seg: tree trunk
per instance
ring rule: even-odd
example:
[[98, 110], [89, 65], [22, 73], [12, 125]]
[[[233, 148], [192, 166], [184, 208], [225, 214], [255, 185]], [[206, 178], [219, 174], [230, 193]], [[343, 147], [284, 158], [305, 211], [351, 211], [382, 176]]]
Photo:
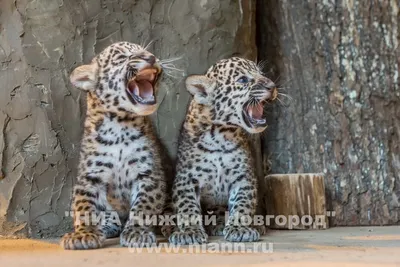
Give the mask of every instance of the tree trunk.
[[[0, 82], [1, 86], [0, 101], [0, 235], [18, 235], [40, 237], [61, 235], [73, 224], [65, 218], [65, 212], [70, 209], [71, 194], [76, 172], [83, 117], [85, 113], [84, 103], [85, 94], [71, 86], [68, 77], [73, 68], [80, 64], [89, 62], [92, 57], [111, 43], [122, 40], [143, 44], [155, 41], [149, 48], [160, 58], [182, 57], [175, 65], [188, 73], [203, 73], [218, 59], [238, 54], [252, 59], [256, 58], [254, 1], [216, 0], [195, 1], [179, 0], [67, 0], [0, 0]], [[173, 73], [177, 78], [165, 79], [159, 98], [162, 104], [154, 120], [159, 134], [171, 153], [175, 154], [178, 132], [186, 111], [189, 95], [183, 86], [184, 73]]]
[[286, 173], [323, 172], [325, 176], [325, 183], [328, 206], [334, 213], [333, 225], [375, 225], [396, 224], [400, 223], [400, 138], [399, 39], [399, 0], [353, 0], [331, 1], [259, 0], [257, 6], [259, 58], [269, 60], [269, 70], [275, 78], [280, 77], [278, 83], [287, 90], [280, 91], [289, 95], [292, 99], [279, 95], [284, 104], [272, 106], [269, 119], [270, 127], [264, 139], [264, 162], [271, 167], [271, 173]]
[[280, 229], [326, 229], [330, 226], [327, 219], [329, 215], [326, 210], [326, 204], [324, 180], [323, 174], [285, 174], [269, 175], [265, 177], [266, 197], [265, 203], [268, 217], [272, 219], [265, 220], [271, 228]]

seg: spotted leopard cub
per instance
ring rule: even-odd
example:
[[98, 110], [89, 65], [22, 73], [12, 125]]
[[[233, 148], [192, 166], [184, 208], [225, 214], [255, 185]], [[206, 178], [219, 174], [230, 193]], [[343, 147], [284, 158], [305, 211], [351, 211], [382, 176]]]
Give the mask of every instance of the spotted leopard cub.
[[[168, 235], [171, 243], [180, 245], [202, 243], [207, 242], [208, 234], [215, 235], [224, 235], [226, 240], [234, 242], [245, 242], [258, 241], [260, 234], [257, 229], [247, 224], [245, 220], [239, 220], [244, 216], [255, 216], [257, 200], [257, 182], [253, 165], [252, 153], [249, 143], [248, 133], [259, 133], [266, 129], [266, 119], [263, 110], [266, 101], [275, 99], [277, 95], [275, 84], [269, 79], [265, 77], [254, 62], [236, 57], [219, 61], [207, 71], [206, 75], [194, 75], [187, 78], [186, 85], [188, 90], [194, 97], [190, 104], [180, 137], [177, 160], [176, 174], [173, 186], [172, 198], [174, 211], [177, 216], [177, 226], [168, 233], [168, 229], [163, 232]], [[204, 221], [200, 223], [195, 219], [202, 215], [210, 214], [211, 210], [217, 216], [216, 225], [204, 226]], [[225, 221], [221, 207], [229, 212], [229, 218]]]
[[73, 85], [87, 92], [87, 111], [84, 132], [81, 144], [80, 160], [77, 179], [73, 193], [73, 211], [80, 219], [75, 218], [75, 231], [65, 235], [61, 241], [61, 246], [66, 249], [93, 249], [101, 247], [106, 238], [120, 236], [120, 243], [124, 246], [144, 246], [156, 242], [156, 236], [151, 226], [140, 223], [140, 215], [160, 215], [164, 205], [166, 193], [166, 182], [160, 155], [161, 151], [149, 118], [145, 117], [157, 110], [156, 94], [158, 83], [162, 70], [156, 57], [139, 45], [125, 42], [119, 42], [111, 45], [93, 59], [90, 64], [77, 67], [71, 74], [70, 79]]

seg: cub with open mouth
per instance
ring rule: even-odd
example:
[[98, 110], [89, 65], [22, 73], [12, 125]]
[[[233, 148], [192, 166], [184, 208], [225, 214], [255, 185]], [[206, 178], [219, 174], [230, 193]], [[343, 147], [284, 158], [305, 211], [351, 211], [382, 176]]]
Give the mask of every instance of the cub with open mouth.
[[[266, 127], [266, 116], [264, 112], [264, 105], [269, 101], [273, 101], [278, 95], [275, 84], [263, 74], [255, 62], [241, 58], [234, 57], [227, 59], [221, 60], [209, 68], [205, 75], [191, 75], [186, 80], [186, 87], [193, 96], [181, 132], [178, 147], [176, 174], [173, 184], [172, 203], [173, 211], [179, 219], [190, 215], [197, 219], [202, 215], [216, 214], [216, 224], [204, 225], [197, 220], [177, 220], [177, 227], [163, 227], [163, 234], [169, 238], [170, 243], [182, 245], [207, 242], [209, 235], [223, 235], [226, 240], [233, 242], [252, 242], [259, 240], [260, 232], [254, 225], [243, 224], [241, 218], [254, 218], [257, 202], [257, 180], [254, 169], [252, 154], [248, 133], [258, 133], [264, 131]], [[229, 220], [225, 221], [225, 212], [221, 214], [220, 210], [229, 212]]]
[[129, 99], [131, 100], [133, 104], [137, 104], [147, 106], [152, 106], [156, 104], [156, 96], [155, 87], [158, 80], [158, 76], [161, 70], [155, 67], [151, 67], [149, 68], [145, 68], [138, 71], [137, 74], [132, 77], [128, 78], [127, 87], [127, 91]]
[[[247, 85], [249, 93], [249, 99], [243, 104], [242, 109], [242, 118], [244, 123], [243, 128], [247, 130], [250, 133], [258, 133], [263, 131], [267, 128], [267, 123], [266, 114], [264, 110], [266, 104], [271, 102], [277, 98], [278, 92], [275, 85], [272, 81], [265, 77], [259, 77], [257, 81], [253, 81], [253, 85], [249, 82]], [[240, 78], [245, 80], [245, 77]]]
[[[79, 66], [72, 72], [70, 79], [73, 85], [87, 92], [87, 110], [81, 147], [78, 175], [74, 186], [72, 207], [75, 217], [87, 215], [84, 220], [75, 220], [74, 231], [65, 235], [61, 240], [61, 245], [66, 249], [94, 249], [102, 246], [106, 238], [120, 237], [121, 246], [147, 246], [156, 243], [154, 225], [138, 224], [139, 217], [146, 215], [158, 215], [162, 213], [166, 196], [166, 180], [160, 145], [150, 119], [147, 115], [154, 113], [157, 109], [156, 93], [162, 69], [158, 59], [139, 45], [125, 42], [119, 42], [111, 45], [94, 58], [90, 64]], [[93, 221], [99, 217], [103, 221]], [[117, 214], [118, 218], [108, 215]]]

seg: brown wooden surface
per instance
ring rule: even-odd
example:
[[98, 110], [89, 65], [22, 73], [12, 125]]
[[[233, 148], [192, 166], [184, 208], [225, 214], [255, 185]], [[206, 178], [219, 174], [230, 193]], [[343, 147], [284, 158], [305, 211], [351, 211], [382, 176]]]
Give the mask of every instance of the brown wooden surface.
[[266, 196], [265, 200], [267, 215], [272, 216], [270, 222], [270, 228], [281, 229], [324, 229], [329, 226], [327, 216], [325, 194], [324, 178], [322, 174], [275, 174], [269, 175], [265, 178], [265, 184]]

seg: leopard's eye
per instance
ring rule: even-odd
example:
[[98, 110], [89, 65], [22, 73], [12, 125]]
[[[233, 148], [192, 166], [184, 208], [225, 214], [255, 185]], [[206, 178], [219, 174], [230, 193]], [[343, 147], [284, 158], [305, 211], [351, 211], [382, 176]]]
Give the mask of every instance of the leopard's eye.
[[124, 60], [128, 57], [126, 55], [120, 54], [114, 59], [117, 60]]
[[249, 82], [249, 79], [245, 76], [240, 77], [237, 81], [237, 82], [242, 83], [244, 84]]

